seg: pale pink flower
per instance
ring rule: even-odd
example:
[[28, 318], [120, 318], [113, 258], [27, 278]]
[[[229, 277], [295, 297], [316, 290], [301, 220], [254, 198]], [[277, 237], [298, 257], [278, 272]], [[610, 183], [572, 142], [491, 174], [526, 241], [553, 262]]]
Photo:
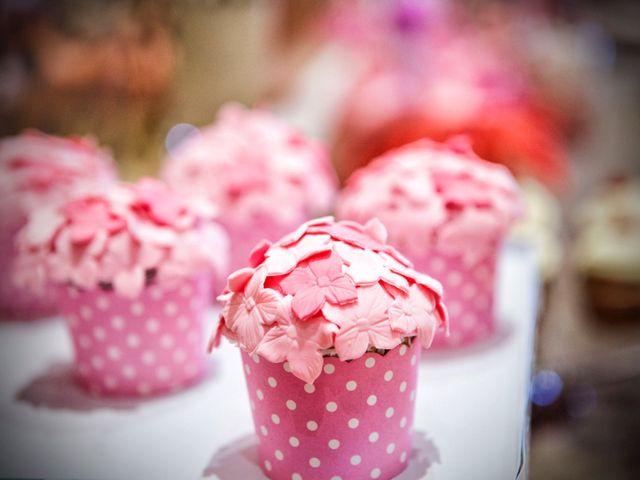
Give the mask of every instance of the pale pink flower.
[[410, 287], [409, 296], [398, 296], [389, 307], [388, 313], [392, 330], [399, 333], [404, 336], [410, 336], [417, 333], [418, 339], [424, 348], [429, 348], [433, 339], [435, 332], [439, 325], [435, 312], [435, 302], [433, 297], [416, 284]]
[[67, 219], [69, 225], [70, 239], [73, 243], [80, 244], [89, 242], [100, 232], [106, 232], [110, 235], [118, 232], [126, 227], [125, 221], [111, 210], [109, 203], [104, 199], [100, 197], [85, 197], [70, 202], [62, 208], [62, 213]]

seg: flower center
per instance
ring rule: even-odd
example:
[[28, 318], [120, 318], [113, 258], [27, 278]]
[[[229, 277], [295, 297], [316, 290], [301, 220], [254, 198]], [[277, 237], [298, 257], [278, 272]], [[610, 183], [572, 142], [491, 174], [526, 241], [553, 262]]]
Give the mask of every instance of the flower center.
[[356, 326], [359, 330], [364, 331], [362, 330], [367, 330], [369, 326], [369, 322], [367, 318], [363, 317], [356, 319]]
[[317, 285], [320, 287], [327, 287], [331, 282], [328, 276], [324, 275], [317, 278]]
[[255, 300], [251, 297], [247, 297], [246, 299], [245, 297], [245, 306], [247, 311], [250, 312], [255, 308], [256, 304]]

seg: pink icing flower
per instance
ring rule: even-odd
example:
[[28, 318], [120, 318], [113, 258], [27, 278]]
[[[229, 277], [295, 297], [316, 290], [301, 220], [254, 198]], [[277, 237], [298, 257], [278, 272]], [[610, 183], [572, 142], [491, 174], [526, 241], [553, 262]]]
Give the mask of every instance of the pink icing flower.
[[284, 319], [269, 330], [255, 352], [272, 362], [281, 362], [288, 361], [293, 374], [307, 383], [313, 383], [322, 371], [323, 359], [321, 351], [330, 347], [333, 343], [333, 336], [337, 328], [319, 316], [304, 322], [292, 322], [288, 319]]
[[131, 188], [136, 196], [133, 203], [134, 207], [139, 208], [149, 214], [150, 218], [159, 224], [171, 226], [177, 224], [180, 219], [183, 218], [188, 211], [187, 205], [180, 196], [168, 189], [165, 184], [151, 178], [143, 178]]
[[388, 311], [392, 330], [404, 334], [410, 332], [417, 331], [417, 335], [418, 339], [424, 348], [429, 348], [433, 339], [438, 323], [435, 312], [435, 303], [433, 299], [430, 295], [425, 295], [417, 284], [411, 286], [408, 297], [398, 296], [389, 307]]
[[336, 324], [339, 328], [335, 342], [336, 351], [342, 360], [346, 360], [358, 358], [364, 354], [370, 345], [382, 349], [391, 349], [400, 344], [401, 338], [393, 334], [387, 312], [392, 300], [389, 294], [378, 285], [358, 288], [358, 303], [353, 305], [337, 306], [326, 304], [323, 309], [323, 313], [327, 319]]
[[283, 317], [282, 298], [274, 289], [261, 288], [266, 276], [266, 269], [258, 269], [247, 283], [242, 293], [232, 293], [225, 307], [225, 320], [229, 329], [238, 335], [244, 347], [250, 351], [254, 350], [264, 335], [265, 327], [273, 323], [278, 319]]
[[109, 236], [125, 228], [125, 223], [123, 219], [111, 211], [109, 203], [104, 199], [97, 197], [87, 197], [70, 202], [61, 209], [68, 220], [70, 231], [70, 240], [74, 243], [83, 244], [88, 242], [101, 232], [106, 232]]
[[344, 305], [357, 299], [356, 287], [353, 281], [342, 272], [342, 261], [337, 255], [331, 254], [327, 257], [319, 257], [310, 259], [293, 270], [280, 284], [285, 294], [293, 294], [292, 308], [294, 312], [301, 320], [305, 320], [314, 315], [324, 306], [325, 301], [335, 305]]

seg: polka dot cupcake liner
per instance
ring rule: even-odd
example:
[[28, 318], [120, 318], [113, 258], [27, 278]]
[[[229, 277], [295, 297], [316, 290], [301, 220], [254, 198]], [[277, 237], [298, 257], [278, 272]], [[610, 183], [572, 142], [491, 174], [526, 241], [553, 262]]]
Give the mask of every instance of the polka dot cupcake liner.
[[205, 368], [206, 356], [202, 318], [210, 304], [210, 283], [207, 278], [197, 277], [183, 282], [178, 286], [167, 289], [160, 286], [149, 286], [136, 299], [128, 299], [106, 290], [81, 291], [73, 287], [62, 287], [60, 294], [60, 306], [69, 328], [75, 352], [75, 366], [79, 380], [93, 393], [108, 396], [147, 396], [175, 391], [194, 383], [202, 377]]
[[495, 254], [486, 257], [470, 266], [466, 265], [461, 257], [454, 257], [436, 253], [420, 258], [411, 258], [417, 271], [427, 272], [442, 283], [444, 291], [444, 299], [446, 303], [450, 320], [450, 335], [436, 334], [431, 349], [449, 349], [463, 347], [483, 340], [491, 336], [495, 330], [494, 305], [496, 258]]
[[313, 385], [305, 383], [290, 373], [288, 363], [272, 363], [263, 358], [242, 353], [245, 373], [258, 443], [260, 466], [268, 477], [275, 480], [390, 479], [405, 469], [411, 449], [411, 438], [415, 403], [417, 371], [421, 349], [417, 341], [410, 346], [402, 345], [384, 355], [369, 353], [351, 362], [344, 362], [334, 357], [325, 357], [323, 371]]

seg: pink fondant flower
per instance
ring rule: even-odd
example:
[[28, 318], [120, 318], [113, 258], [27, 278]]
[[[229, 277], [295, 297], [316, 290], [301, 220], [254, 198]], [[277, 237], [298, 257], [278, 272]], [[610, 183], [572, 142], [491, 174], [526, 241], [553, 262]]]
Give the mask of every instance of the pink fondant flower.
[[379, 253], [351, 246], [345, 243], [339, 242], [335, 242], [335, 249], [346, 263], [345, 271], [353, 280], [358, 285], [371, 285], [376, 283], [381, 280], [403, 291], [408, 291], [409, 284], [406, 278], [398, 274], [393, 272], [385, 265], [383, 256]]
[[335, 305], [344, 305], [357, 299], [356, 287], [353, 281], [342, 272], [342, 261], [337, 255], [332, 253], [327, 256], [313, 257], [296, 268], [279, 283], [285, 294], [293, 294], [292, 310], [301, 320], [305, 320], [317, 313], [322, 308], [326, 301]]
[[313, 318], [303, 322], [292, 321], [285, 317], [268, 331], [256, 349], [257, 353], [272, 362], [281, 362], [288, 361], [293, 374], [307, 383], [313, 383], [322, 371], [323, 360], [322, 351], [330, 347], [333, 343], [333, 336], [337, 330], [336, 326], [320, 317]]
[[392, 301], [390, 295], [378, 285], [368, 287], [358, 287], [358, 302], [352, 305], [336, 306], [326, 303], [322, 311], [326, 318], [339, 327], [339, 331], [336, 335], [335, 344], [336, 351], [341, 359], [346, 360], [358, 358], [364, 354], [370, 345], [382, 349], [391, 349], [398, 345], [402, 339], [394, 334], [390, 326], [387, 311]]
[[133, 207], [146, 212], [153, 221], [161, 225], [172, 226], [177, 226], [188, 214], [188, 209], [186, 204], [181, 197], [167, 188], [165, 184], [152, 178], [144, 178], [131, 187], [136, 197], [133, 202]]
[[321, 253], [331, 251], [330, 236], [319, 234], [317, 235], [305, 235], [296, 243], [286, 248], [277, 245], [269, 249], [265, 254], [266, 258], [265, 265], [269, 275], [281, 275], [290, 273], [296, 266], [300, 262], [314, 255]]
[[103, 231], [111, 235], [125, 228], [126, 224], [122, 218], [113, 213], [108, 202], [102, 198], [98, 197], [86, 197], [71, 202], [64, 206], [62, 210], [64, 215], [68, 218], [70, 233], [70, 240], [74, 243], [81, 244], [86, 243], [93, 239], [97, 234]]
[[409, 295], [405, 297], [399, 295], [389, 307], [388, 312], [392, 330], [401, 334], [407, 336], [417, 333], [418, 339], [424, 348], [429, 348], [438, 325], [438, 321], [434, 312], [435, 306], [435, 302], [431, 295], [422, 290], [416, 283], [410, 287]]
[[224, 314], [226, 324], [230, 330], [237, 334], [244, 347], [250, 351], [254, 350], [264, 335], [265, 327], [273, 323], [284, 316], [282, 305], [282, 297], [277, 291], [263, 287], [267, 271], [263, 268], [259, 268], [248, 281], [242, 293], [233, 293], [226, 304]]

